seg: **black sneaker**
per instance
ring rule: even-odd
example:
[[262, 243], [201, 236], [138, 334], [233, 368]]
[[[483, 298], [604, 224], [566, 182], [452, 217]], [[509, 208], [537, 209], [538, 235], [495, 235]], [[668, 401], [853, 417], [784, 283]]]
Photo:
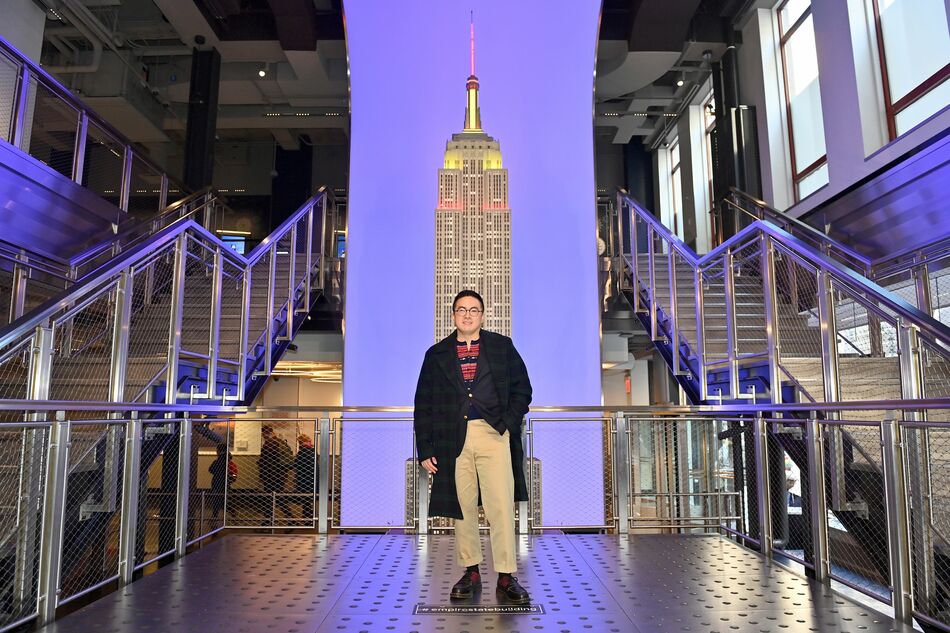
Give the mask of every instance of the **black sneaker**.
[[481, 579], [479, 571], [470, 571], [466, 570], [462, 577], [453, 587], [450, 594], [450, 599], [466, 599], [471, 597], [476, 592], [481, 590]]
[[518, 582], [514, 576], [506, 575], [499, 577], [496, 589], [496, 593], [500, 598], [504, 598], [509, 602], [515, 604], [529, 604], [530, 598], [528, 593]]

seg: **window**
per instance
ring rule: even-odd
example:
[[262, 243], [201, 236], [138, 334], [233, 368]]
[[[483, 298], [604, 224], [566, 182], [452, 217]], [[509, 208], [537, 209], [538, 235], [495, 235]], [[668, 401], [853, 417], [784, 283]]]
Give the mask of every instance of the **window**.
[[678, 140], [671, 145], [669, 152], [670, 154], [670, 176], [671, 180], [670, 189], [672, 193], [672, 211], [671, 215], [673, 222], [673, 233], [681, 237], [679, 226], [680, 224], [679, 219], [683, 211], [682, 204], [682, 186], [680, 174], [680, 150]]
[[944, 0], [871, 0], [882, 79], [888, 134], [892, 141], [950, 103], [950, 34], [947, 27], [947, 16]]
[[800, 200], [826, 184], [828, 180], [827, 156], [825, 147], [815, 34], [810, 2], [806, 0], [786, 0], [777, 7], [780, 38], [779, 46], [782, 60], [793, 189], [796, 201]]

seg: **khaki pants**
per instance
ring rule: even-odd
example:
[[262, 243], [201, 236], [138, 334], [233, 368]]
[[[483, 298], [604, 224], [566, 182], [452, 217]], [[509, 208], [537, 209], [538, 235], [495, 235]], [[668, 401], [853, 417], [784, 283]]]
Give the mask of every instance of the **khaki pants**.
[[479, 564], [482, 560], [478, 524], [478, 504], [479, 486], [486, 517], [489, 523], [492, 552], [495, 571], [499, 573], [514, 573], [516, 569], [514, 513], [514, 485], [508, 431], [501, 435], [483, 419], [473, 419], [468, 422], [465, 444], [456, 461], [455, 480], [458, 498], [465, 520], [455, 520], [455, 537], [457, 561], [463, 567]]

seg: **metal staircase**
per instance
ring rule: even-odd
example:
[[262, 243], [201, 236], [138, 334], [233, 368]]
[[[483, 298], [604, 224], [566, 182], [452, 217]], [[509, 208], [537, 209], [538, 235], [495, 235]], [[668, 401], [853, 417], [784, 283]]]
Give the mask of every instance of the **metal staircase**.
[[95, 402], [243, 402], [254, 394], [310, 310], [324, 282], [328, 196], [322, 192], [306, 203], [247, 257], [239, 255], [189, 217], [179, 219], [118, 254], [0, 332], [0, 399], [29, 399]]
[[[746, 214], [743, 229], [706, 255], [699, 256], [623, 191], [618, 196], [617, 234], [622, 248], [620, 290], [693, 405], [717, 405], [725, 409], [745, 405], [775, 406], [792, 403], [815, 404], [815, 410], [788, 413], [765, 425], [767, 459], [753, 452], [757, 421], [740, 415], [719, 438], [735, 442], [736, 480], [751, 491], [761, 487], [760, 478], [769, 478], [772, 489], [785, 491], [784, 454], [802, 470], [802, 495], [827, 497], [827, 510], [840, 525], [837, 548], [857, 547], [866, 566], [860, 574], [886, 586], [891, 568], [886, 488], [879, 433], [868, 433], [861, 423], [879, 424], [887, 402], [945, 399], [950, 395], [950, 328], [868, 277], [906, 280], [897, 262], [876, 263], [808, 226], [770, 210]], [[919, 602], [934, 613], [950, 606], [950, 565], [950, 541], [932, 535], [950, 534], [950, 524], [934, 496], [935, 484], [915, 483], [908, 492], [909, 520], [915, 568], [927, 571], [918, 580]], [[822, 459], [824, 485], [815, 490], [805, 476], [811, 461], [801, 419], [824, 420]], [[770, 550], [790, 547], [789, 510], [784, 493], [765, 498], [773, 529]], [[933, 483], [928, 431], [905, 430], [904, 445], [916, 471]], [[904, 411], [903, 420], [912, 426], [944, 421], [943, 410], [923, 411]], [[750, 501], [745, 509], [751, 535], [758, 535], [763, 510]], [[849, 402], [886, 403], [843, 414], [822, 406]], [[910, 286], [919, 306], [926, 293], [901, 282], [902, 295]], [[944, 243], [927, 246], [930, 253], [946, 251]], [[929, 289], [930, 279], [914, 274]], [[749, 200], [734, 195], [732, 205]], [[904, 261], [919, 265], [920, 261], [903, 255]]]
[[768, 221], [756, 220], [709, 254], [699, 256], [635, 201], [623, 194], [618, 197], [624, 290], [640, 321], [693, 403], [820, 402], [950, 397], [950, 328], [846, 265], [855, 258], [853, 252], [810, 230], [803, 238], [795, 225], [793, 234]]

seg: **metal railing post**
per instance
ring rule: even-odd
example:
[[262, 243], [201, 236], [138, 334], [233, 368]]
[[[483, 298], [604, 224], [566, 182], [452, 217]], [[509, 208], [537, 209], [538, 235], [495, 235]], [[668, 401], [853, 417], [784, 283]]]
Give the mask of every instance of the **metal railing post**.
[[703, 286], [704, 282], [702, 269], [697, 266], [694, 272], [694, 285], [696, 317], [696, 353], [698, 369], [698, 376], [700, 391], [700, 398], [704, 403], [708, 397], [708, 375], [706, 369], [705, 340], [704, 331], [705, 314], [704, 309], [704, 290]]
[[28, 397], [32, 400], [45, 400], [49, 399], [54, 336], [52, 328], [45, 324], [35, 327], [34, 340], [29, 370], [28, 387]]
[[8, 323], [11, 323], [22, 316], [24, 312], [29, 273], [28, 264], [28, 257], [23, 250], [17, 256], [13, 267], [12, 278], [11, 296], [9, 308], [9, 316]]
[[29, 104], [31, 73], [29, 68], [24, 64], [19, 67], [14, 114], [11, 131], [11, 144], [28, 154], [29, 147], [24, 146], [26, 134], [25, 133], [27, 114], [29, 110]]
[[215, 214], [214, 207], [214, 201], [210, 192], [207, 192], [202, 199], [202, 226], [210, 232], [214, 232], [214, 218]]
[[[643, 306], [641, 305], [639, 271], [639, 254], [637, 213], [631, 206], [627, 205], [627, 210], [630, 220], [630, 234], [632, 277], [632, 290], [634, 298], [634, 309], [635, 313], [643, 312]], [[623, 211], [623, 206], [621, 206], [621, 215]], [[622, 216], [620, 220], [622, 226]]]
[[[818, 311], [822, 358], [822, 371], [825, 402], [840, 402], [839, 357], [837, 347], [837, 331], [833, 283], [830, 275], [823, 269], [819, 269], [817, 289], [818, 297]], [[828, 436], [831, 468], [825, 477], [830, 477], [831, 503], [831, 510], [846, 510], [850, 507], [847, 500], [844, 470], [844, 450], [841, 427], [833, 426], [828, 429]], [[826, 418], [832, 420], [840, 418], [837, 412], [826, 412]]]
[[418, 521], [417, 534], [423, 535], [428, 533], [428, 522], [429, 514], [428, 510], [429, 494], [429, 473], [417, 463], [414, 465], [416, 472], [416, 489], [418, 513]]
[[191, 464], [192, 430], [193, 420], [185, 414], [180, 423], [180, 431], [178, 461], [178, 478], [176, 496], [175, 547], [175, 558], [185, 556], [187, 547], [189, 529], [189, 502], [191, 474]]
[[288, 276], [287, 301], [285, 331], [287, 340], [292, 340], [293, 336], [295, 305], [294, 307], [294, 303], [296, 284], [295, 276], [296, 272], [297, 223], [293, 223], [290, 232], [290, 246], [288, 249], [289, 265]]
[[253, 271], [253, 267], [247, 267], [242, 278], [242, 302], [240, 332], [239, 354], [238, 358], [239, 362], [237, 394], [237, 402], [243, 402], [246, 395], [248, 352], [251, 303], [251, 295]]
[[59, 593], [60, 565], [62, 553], [67, 467], [70, 441], [70, 427], [63, 411], [56, 412], [56, 421], [52, 424], [47, 463], [45, 491], [42, 516], [44, 517], [41, 536], [37, 599], [38, 624], [42, 626], [54, 621]]
[[815, 580], [824, 583], [830, 582], [830, 569], [829, 546], [827, 526], [827, 506], [825, 492], [824, 461], [824, 448], [822, 432], [817, 417], [817, 412], [811, 412], [805, 426], [809, 493], [809, 507]]
[[264, 374], [269, 375], [272, 368], [272, 360], [274, 337], [274, 321], [275, 315], [274, 310], [276, 271], [276, 243], [270, 247], [269, 256], [268, 281], [267, 294], [267, 305], [266, 312], [267, 316], [265, 342]]
[[217, 390], [217, 372], [218, 368], [221, 310], [223, 290], [223, 271], [224, 259], [220, 247], [216, 247], [213, 258], [212, 283], [211, 310], [211, 318], [209, 334], [207, 376], [207, 398], [214, 398]]
[[330, 418], [320, 418], [319, 423], [319, 488], [318, 511], [318, 532], [322, 534], [328, 534], [329, 518], [330, 467], [331, 453], [333, 449], [330, 445]]
[[758, 507], [758, 524], [760, 548], [760, 553], [770, 558], [772, 554], [772, 537], [771, 494], [769, 482], [768, 435], [767, 423], [762, 414], [758, 413], [754, 420], [754, 450], [756, 473], [756, 495]]
[[915, 285], [916, 296], [918, 309], [929, 316], [933, 316], [933, 305], [928, 264], [925, 262], [911, 269]]
[[614, 446], [614, 452], [616, 483], [618, 534], [628, 534], [630, 529], [629, 521], [631, 478], [630, 456], [628, 451], [629, 443], [627, 419], [623, 413], [617, 413], [615, 417], [615, 428], [616, 432]]
[[321, 222], [320, 253], [319, 280], [320, 288], [326, 290], [326, 285], [327, 249], [327, 237], [328, 211], [328, 196], [325, 192], [321, 202]]
[[141, 447], [143, 424], [136, 411], [132, 413], [125, 439], [124, 461], [119, 550], [119, 580], [122, 585], [132, 582], [135, 563], [139, 499]]
[[[922, 605], [930, 605], [936, 594], [935, 547], [931, 530], [934, 498], [931, 492], [932, 488], [929, 428], [910, 427], [904, 430], [903, 445], [905, 452], [908, 481], [909, 499], [917, 520], [912, 521], [910, 543], [913, 568], [917, 581], [914, 588], [914, 603]], [[898, 325], [898, 350], [902, 397], [905, 401], [925, 398], [924, 365], [925, 360], [917, 328], [899, 318]], [[925, 412], [908, 410], [903, 413], [906, 422], [921, 422], [926, 420]]]
[[176, 404], [178, 395], [178, 379], [181, 342], [181, 328], [184, 304], [185, 277], [187, 261], [188, 238], [186, 234], [182, 234], [176, 241], [174, 259], [171, 297], [171, 313], [167, 357], [165, 404]]
[[168, 174], [163, 172], [161, 176], [159, 194], [159, 198], [158, 209], [161, 211], [165, 209], [168, 205], [168, 197], [169, 183]]
[[114, 292], [116, 297], [114, 312], [109, 383], [109, 399], [113, 402], [125, 402], [125, 390], [129, 348], [129, 336], [133, 290], [133, 279], [131, 271], [127, 269], [121, 272]]
[[659, 340], [657, 309], [655, 270], [655, 249], [654, 228], [649, 224], [647, 233], [648, 239], [648, 253], [649, 259], [648, 263], [649, 281], [650, 286], [649, 291], [649, 300], [650, 332], [651, 340], [655, 341]]
[[74, 155], [72, 173], [72, 180], [81, 185], [83, 181], [86, 143], [86, 139], [88, 130], [88, 113], [85, 111], [80, 111], [74, 149]]
[[123, 161], [123, 166], [119, 204], [120, 209], [128, 213], [130, 196], [132, 185], [132, 170], [134, 153], [131, 146], [125, 146]]
[[675, 251], [672, 244], [667, 244], [668, 252], [667, 256], [668, 264], [669, 281], [670, 303], [671, 357], [673, 362], [672, 370], [674, 375], [682, 375], [680, 352], [680, 342], [678, 326], [678, 310], [677, 289], [676, 266]]
[[900, 428], [896, 412], [890, 410], [881, 425], [882, 461], [883, 467], [887, 520], [888, 548], [893, 609], [895, 619], [909, 624], [912, 620], [914, 600], [913, 594], [908, 504], [904, 466], [903, 447]]
[[723, 257], [724, 294], [727, 349], [727, 356], [729, 369], [730, 397], [737, 400], [740, 396], [737, 351], [737, 333], [736, 300], [733, 264], [733, 254], [731, 249], [727, 249]]
[[[301, 313], [309, 313], [312, 287], [312, 282], [313, 254], [312, 250], [313, 246], [313, 232], [314, 206], [311, 204], [306, 217], [306, 240], [305, 267], [306, 273], [304, 279], [304, 304], [300, 310]], [[325, 206], [326, 195], [324, 193], [324, 204]]]
[[518, 503], [518, 517], [517, 534], [526, 534], [530, 533], [531, 522], [529, 514], [534, 511], [534, 482], [533, 475], [534, 471], [533, 450], [533, 439], [531, 435], [533, 431], [533, 425], [529, 417], [526, 424], [523, 419], [521, 423], [522, 429], [522, 437], [523, 453], [525, 457], [523, 469], [526, 469], [526, 477], [528, 488], [529, 501], [523, 501]]
[[780, 350], [781, 340], [779, 331], [777, 287], [774, 257], [774, 245], [771, 238], [763, 232], [760, 237], [761, 241], [761, 261], [766, 329], [766, 340], [769, 363], [769, 373], [771, 400], [772, 404], [780, 404], [782, 400], [781, 386], [782, 378], [780, 366]]

